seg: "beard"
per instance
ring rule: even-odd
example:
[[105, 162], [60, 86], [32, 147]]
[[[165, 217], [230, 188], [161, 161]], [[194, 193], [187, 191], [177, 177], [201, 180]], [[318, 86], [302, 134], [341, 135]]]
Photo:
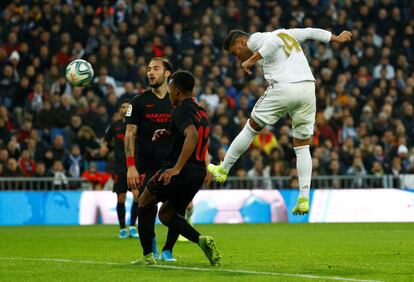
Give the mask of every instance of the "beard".
[[161, 86], [164, 82], [164, 78], [162, 77], [161, 77], [152, 83], [150, 82], [149, 84], [151, 88], [157, 88]]

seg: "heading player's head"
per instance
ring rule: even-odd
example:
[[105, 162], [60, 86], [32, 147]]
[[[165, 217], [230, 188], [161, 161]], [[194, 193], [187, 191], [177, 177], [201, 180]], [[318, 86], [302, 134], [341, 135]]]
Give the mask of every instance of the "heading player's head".
[[172, 105], [175, 106], [179, 105], [183, 100], [193, 97], [193, 91], [195, 83], [195, 79], [191, 72], [183, 70], [180, 70], [173, 73], [170, 80], [169, 84], [169, 88], [170, 98]]
[[247, 47], [247, 43], [250, 36], [249, 34], [243, 31], [239, 30], [232, 30], [227, 36], [224, 40], [223, 44], [223, 48], [228, 51], [239, 59], [243, 61], [247, 60], [249, 57], [253, 55], [252, 51]]
[[127, 111], [130, 103], [130, 100], [128, 99], [124, 99], [120, 102], [119, 107], [119, 109], [118, 110], [122, 117], [125, 117]]
[[172, 65], [167, 59], [158, 57], [155, 57], [151, 59], [149, 64], [147, 68], [147, 76], [151, 88], [157, 88], [164, 84], [165, 83], [166, 84], [168, 79], [170, 76], [173, 70], [173, 66]]

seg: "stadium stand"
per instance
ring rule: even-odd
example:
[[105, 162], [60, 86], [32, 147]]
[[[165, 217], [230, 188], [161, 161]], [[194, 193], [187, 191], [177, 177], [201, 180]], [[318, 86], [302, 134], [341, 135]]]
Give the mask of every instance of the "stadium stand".
[[[99, 164], [98, 171], [112, 166], [104, 164], [98, 153], [99, 142], [121, 99], [138, 95], [147, 87], [146, 64], [152, 56], [168, 57], [177, 69], [187, 69], [195, 74], [197, 99], [208, 109], [213, 127], [210, 148], [213, 162], [217, 163], [223, 156], [231, 141], [244, 125], [255, 102], [267, 86], [260, 68], [255, 69], [253, 77], [245, 74], [233, 57], [221, 49], [221, 41], [230, 29], [239, 28], [249, 32], [270, 31], [278, 28], [319, 27], [336, 33], [345, 29], [352, 31], [352, 42], [342, 47], [307, 41], [303, 46], [317, 80], [317, 125], [312, 148], [314, 176], [338, 175], [365, 177], [414, 173], [414, 73], [413, 69], [414, 49], [414, 3], [408, 0], [363, 0], [221, 1], [164, 1], [123, 1], [72, 0], [36, 1], [15, 0], [0, 2], [0, 177], [32, 176], [38, 163], [46, 166], [46, 176], [54, 177], [54, 161], [64, 161], [73, 144], [78, 144], [85, 161]], [[262, 183], [266, 188], [290, 185], [290, 178], [294, 182], [296, 176], [289, 117], [285, 118], [258, 136], [248, 153], [241, 158], [231, 172], [231, 176], [276, 177], [275, 181]], [[63, 75], [67, 63], [78, 57], [87, 60], [94, 66], [96, 77], [92, 86], [83, 89], [70, 87]], [[349, 185], [327, 179], [332, 187]], [[286, 182], [275, 183], [280, 176], [287, 176]], [[380, 181], [369, 187], [385, 187]], [[367, 185], [354, 182], [355, 187]], [[71, 167], [65, 166], [66, 176]], [[79, 175], [84, 173], [82, 165]]]

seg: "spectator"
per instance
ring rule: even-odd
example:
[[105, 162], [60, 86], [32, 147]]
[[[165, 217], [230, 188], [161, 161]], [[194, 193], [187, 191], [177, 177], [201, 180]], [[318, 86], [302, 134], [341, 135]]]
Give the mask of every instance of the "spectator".
[[105, 172], [103, 173], [97, 171], [97, 167], [95, 163], [91, 162], [89, 165], [89, 170], [84, 171], [82, 174], [82, 178], [86, 179], [88, 181], [92, 184], [92, 189], [95, 190], [102, 190], [102, 189], [105, 184], [109, 179], [111, 177], [110, 174]]
[[254, 165], [253, 168], [248, 171], [247, 174], [248, 177], [257, 177], [260, 179], [254, 179], [253, 182], [254, 188], [259, 189], [271, 189], [271, 183], [269, 178], [270, 176], [270, 170], [268, 167], [264, 168], [262, 159], [260, 158], [259, 158], [254, 161]]
[[46, 99], [44, 91], [43, 86], [41, 83], [36, 83], [34, 87], [34, 91], [28, 95], [28, 102], [26, 106], [27, 110], [30, 112], [37, 112], [42, 108], [45, 97]]
[[0, 163], [3, 164], [3, 170], [4, 172], [5, 165], [6, 165], [9, 158], [9, 151], [7, 149], [3, 148], [0, 147], [1, 148], [0, 151]]
[[71, 86], [64, 76], [62, 75], [51, 85], [50, 92], [51, 95], [60, 95], [58, 96], [66, 95], [70, 95], [71, 93]]
[[383, 178], [384, 172], [384, 170], [381, 162], [377, 161], [376, 160], [373, 164], [371, 172], [372, 176], [373, 175], [377, 177], [371, 181], [370, 186], [370, 187], [377, 188], [386, 187], [384, 181], [386, 180]]
[[56, 135], [54, 138], [53, 145], [51, 149], [53, 155], [53, 159], [55, 160], [59, 160], [63, 161], [66, 158], [67, 154], [68, 154], [64, 144], [64, 137], [61, 135]]
[[69, 125], [70, 124], [71, 116], [73, 115], [74, 111], [74, 110], [71, 104], [71, 98], [69, 95], [65, 94], [66, 95], [61, 96], [59, 109], [58, 107], [55, 115], [56, 119], [56, 123], [57, 127], [65, 127]]
[[0, 77], [0, 104], [3, 105], [9, 109], [11, 109], [12, 104], [13, 100], [13, 92], [14, 94], [16, 87], [17, 89], [17, 81], [16, 79], [13, 75], [13, 70], [12, 66], [9, 65], [5, 65], [2, 70], [2, 74]]
[[9, 153], [11, 158], [18, 159], [20, 156], [21, 148], [19, 143], [18, 142], [16, 137], [14, 135], [10, 140], [8, 144], [7, 145], [7, 149]]
[[388, 80], [390, 80], [394, 78], [395, 76], [395, 71], [393, 66], [389, 63], [389, 59], [387, 57], [383, 57], [378, 65], [374, 68], [373, 75], [374, 79], [377, 79], [384, 78]]
[[49, 177], [52, 175], [47, 173], [47, 172], [45, 163], [42, 161], [38, 161], [36, 165], [36, 170], [33, 176], [34, 177]]
[[52, 106], [50, 102], [51, 101], [45, 101], [42, 106], [42, 107], [38, 112], [36, 115], [35, 122], [35, 127], [41, 129], [50, 129], [55, 126], [56, 122], [55, 117], [56, 114], [58, 114], [57, 112], [52, 110]]
[[84, 171], [85, 169], [86, 163], [81, 154], [80, 155], [80, 150], [79, 145], [75, 144], [71, 146], [71, 150], [70, 154], [66, 157], [64, 161], [64, 165], [65, 169], [70, 177], [79, 178]]
[[[49, 170], [53, 164], [52, 150], [44, 149], [55, 140], [49, 140], [51, 127], [64, 127], [66, 145], [78, 144], [86, 158], [93, 159], [93, 149], [107, 124], [116, 114], [114, 110], [121, 99], [139, 94], [149, 85], [146, 79], [146, 64], [153, 55], [167, 56], [179, 68], [185, 68], [193, 72], [196, 78], [196, 93], [202, 105], [208, 108], [212, 124], [211, 151], [213, 162], [219, 161], [229, 143], [245, 124], [255, 103], [267, 87], [260, 66], [255, 67], [253, 76], [247, 76], [230, 55], [221, 48], [221, 40], [231, 28], [244, 29], [250, 32], [296, 27], [316, 26], [329, 28], [334, 32], [346, 29], [353, 31], [353, 40], [343, 48], [333, 45], [328, 46], [309, 41], [301, 45], [314, 71], [317, 89], [317, 106], [316, 129], [313, 141], [314, 174], [330, 173], [332, 165], [339, 168], [338, 173], [347, 172], [352, 166], [359, 148], [363, 165], [369, 173], [378, 160], [386, 173], [390, 173], [395, 158], [400, 157], [403, 171], [414, 171], [412, 151], [414, 136], [414, 104], [413, 41], [414, 24], [410, 16], [410, 7], [397, 1], [336, 1], [334, 5], [323, 5], [324, 1], [316, 1], [304, 6], [298, 1], [253, 1], [244, 12], [232, 1], [221, 7], [219, 1], [203, 1], [189, 5], [174, 1], [165, 6], [163, 1], [105, 1], [101, 3], [70, 1], [59, 7], [41, 4], [37, 5], [38, 18], [32, 27], [19, 12], [31, 9], [29, 1], [4, 1], [0, 49], [0, 141], [10, 152], [8, 158], [19, 158], [21, 150], [27, 149], [36, 162], [43, 161]], [[96, 73], [93, 88], [71, 87], [63, 75], [67, 62], [75, 58], [83, 58], [91, 63]], [[273, 133], [277, 138], [279, 159], [283, 161], [287, 172], [295, 166], [295, 156], [291, 142], [291, 132], [284, 129], [291, 126], [291, 118], [284, 118], [275, 125]], [[232, 175], [250, 170], [256, 157], [262, 156], [264, 164], [274, 167], [273, 151], [260, 146], [249, 151], [237, 164], [237, 169], [231, 171]], [[82, 126], [89, 126], [95, 134], [90, 138], [77, 139]], [[31, 141], [27, 135], [39, 130], [39, 137]], [[28, 125], [25, 120], [32, 120], [31, 129], [20, 130]], [[382, 153], [378, 154], [377, 146], [381, 146]]]
[[52, 172], [53, 176], [53, 189], [57, 190], [58, 189], [68, 189], [68, 180], [64, 170], [63, 164], [61, 160], [55, 160], [53, 164], [53, 168]]
[[78, 143], [78, 133], [82, 126], [82, 120], [80, 116], [78, 115], [73, 115], [72, 117], [71, 115], [70, 124], [66, 127], [65, 127], [64, 131], [68, 145], [71, 146], [77, 143]]
[[79, 130], [78, 135], [78, 141], [81, 151], [82, 154], [87, 160], [94, 159], [99, 156], [99, 150], [100, 146], [95, 133], [91, 128], [87, 126], [84, 126]]
[[19, 177], [23, 176], [23, 174], [20, 167], [19, 166], [17, 161], [13, 158], [9, 158], [7, 162], [6, 167], [4, 171], [4, 176], [7, 177]]
[[[340, 164], [338, 160], [336, 159], [332, 159], [330, 163], [328, 174], [332, 176], [341, 175], [342, 175], [342, 172], [340, 168]], [[329, 179], [329, 187], [332, 188], [342, 188], [342, 181], [339, 179], [334, 177]]]
[[257, 148], [261, 148], [267, 155], [271, 155], [270, 154], [274, 148], [278, 147], [278, 142], [277, 144], [276, 136], [271, 132], [272, 128], [271, 126], [266, 126], [255, 138], [252, 143], [253, 146]]
[[0, 116], [0, 146], [1, 144], [3, 145], [7, 144], [10, 140], [11, 136], [11, 133], [6, 127], [5, 121]]
[[398, 150], [398, 157], [400, 157], [402, 162], [402, 167], [403, 171], [410, 173], [413, 173], [414, 171], [414, 165], [412, 161], [408, 156], [408, 149], [406, 145], [399, 145]]
[[31, 119], [29, 118], [25, 118], [22, 126], [19, 130], [18, 128], [17, 137], [17, 141], [21, 144], [25, 142], [26, 142], [26, 140], [30, 135], [31, 132], [33, 128], [33, 124]]
[[20, 159], [19, 159], [18, 163], [23, 175], [27, 177], [32, 177], [35, 173], [36, 169], [36, 165], [35, 161], [31, 158], [28, 150], [23, 150], [21, 153]]
[[364, 188], [365, 186], [365, 182], [363, 177], [367, 175], [367, 172], [363, 164], [361, 157], [357, 156], [355, 156], [353, 160], [352, 166], [347, 170], [347, 175], [355, 176], [354, 177], [350, 188]]
[[274, 162], [271, 168], [270, 175], [273, 178], [277, 178], [272, 180], [272, 188], [277, 189], [281, 189], [286, 188], [284, 181], [277, 177], [285, 177], [288, 173], [288, 172], [285, 167], [285, 165], [283, 161], [277, 160], [279, 161]]

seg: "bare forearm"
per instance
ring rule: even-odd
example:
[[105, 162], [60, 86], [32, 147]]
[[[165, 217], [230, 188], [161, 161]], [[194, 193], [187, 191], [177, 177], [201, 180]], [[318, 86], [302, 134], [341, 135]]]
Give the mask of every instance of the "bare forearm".
[[135, 141], [137, 129], [137, 126], [135, 125], [128, 124], [126, 130], [125, 138], [124, 140], [124, 144], [125, 154], [127, 158], [130, 157], [134, 157], [135, 145]]
[[174, 167], [180, 170], [183, 168], [191, 156], [195, 149], [199, 138], [197, 132], [189, 132], [191, 133], [187, 134], [184, 142], [182, 150], [178, 159]]
[[347, 31], [343, 31], [339, 36], [337, 36], [333, 34], [331, 35], [330, 42], [343, 43], [345, 43], [351, 41], [352, 37], [352, 36], [351, 32]]
[[339, 42], [339, 37], [336, 35], [332, 34], [331, 37], [330, 42]]
[[262, 59], [262, 57], [260, 53], [259, 52], [255, 52], [246, 62], [247, 62], [251, 65], [255, 64], [258, 61]]

